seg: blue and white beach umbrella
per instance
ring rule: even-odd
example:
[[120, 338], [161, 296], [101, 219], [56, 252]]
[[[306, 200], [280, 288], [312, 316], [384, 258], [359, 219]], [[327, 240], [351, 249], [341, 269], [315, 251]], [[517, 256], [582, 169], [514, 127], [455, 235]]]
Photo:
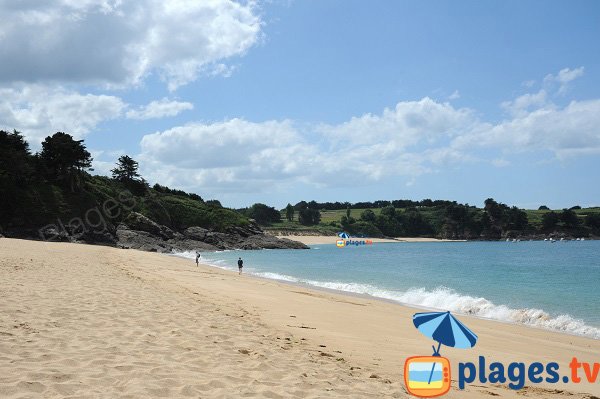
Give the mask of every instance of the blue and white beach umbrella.
[[[413, 315], [413, 323], [418, 330], [426, 336], [431, 338], [438, 342], [438, 347], [432, 346], [434, 351], [433, 356], [440, 356], [439, 351], [442, 344], [451, 347], [466, 349], [471, 348], [476, 344], [478, 337], [448, 311], [446, 312], [431, 312], [417, 313]], [[431, 383], [432, 378], [436, 363], [434, 361], [428, 382]]]
[[338, 237], [342, 238], [343, 239], [348, 239], [350, 238], [350, 234], [349, 236], [348, 234], [344, 232], [340, 232], [339, 234], [338, 232]]
[[416, 328], [422, 333], [438, 342], [438, 346], [437, 351], [434, 346], [434, 356], [439, 356], [439, 349], [442, 344], [451, 347], [466, 349], [471, 348], [476, 344], [478, 337], [462, 323], [457, 319], [448, 311], [446, 312], [433, 312], [417, 313], [413, 315], [413, 322]]

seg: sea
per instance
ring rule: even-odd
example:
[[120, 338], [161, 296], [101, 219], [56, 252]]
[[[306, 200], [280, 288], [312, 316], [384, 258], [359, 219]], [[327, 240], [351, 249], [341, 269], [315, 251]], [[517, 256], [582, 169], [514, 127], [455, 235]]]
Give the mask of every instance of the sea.
[[[600, 241], [555, 241], [485, 242], [404, 242], [338, 247], [332, 237], [332, 244], [313, 245], [307, 250], [262, 250], [246, 251], [238, 250], [202, 253], [201, 262], [223, 269], [237, 271], [237, 258], [242, 257], [244, 264], [244, 273], [266, 278], [312, 287], [363, 295], [426, 309], [439, 310], [535, 327], [600, 339]], [[175, 254], [192, 260], [195, 256], [193, 251]]]

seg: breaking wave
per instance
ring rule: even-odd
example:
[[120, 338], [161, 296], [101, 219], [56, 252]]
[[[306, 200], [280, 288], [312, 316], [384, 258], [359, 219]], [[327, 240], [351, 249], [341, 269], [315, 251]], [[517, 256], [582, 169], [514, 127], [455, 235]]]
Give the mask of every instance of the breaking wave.
[[[496, 304], [485, 298], [465, 295], [446, 287], [438, 287], [432, 290], [428, 290], [424, 288], [412, 288], [405, 291], [389, 290], [368, 284], [349, 282], [327, 282], [303, 279], [272, 272], [257, 272], [249, 268], [248, 273], [264, 278], [307, 285], [322, 288], [370, 296], [393, 301], [403, 304], [444, 311], [449, 310], [458, 314], [469, 315], [489, 319], [526, 325], [566, 333], [584, 336], [600, 340], [600, 328], [589, 326], [583, 321], [566, 314], [557, 315], [553, 316], [541, 309], [531, 308], [516, 309], [502, 304]], [[208, 260], [201, 257], [203, 263], [226, 270], [237, 270], [220, 260]], [[195, 258], [195, 252], [176, 253], [175, 255], [191, 259]]]

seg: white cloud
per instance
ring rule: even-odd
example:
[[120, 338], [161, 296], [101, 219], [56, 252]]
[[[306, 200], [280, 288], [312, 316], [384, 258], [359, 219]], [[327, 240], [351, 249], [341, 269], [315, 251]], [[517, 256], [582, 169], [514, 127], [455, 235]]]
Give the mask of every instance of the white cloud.
[[93, 159], [92, 166], [94, 174], [110, 176], [111, 175], [111, 171], [116, 165], [116, 161], [118, 157], [126, 153], [124, 150], [107, 151], [101, 150], [88, 149], [90, 152]]
[[[237, 118], [212, 123], [196, 122], [146, 135], [141, 141], [141, 152], [137, 155], [143, 175], [151, 181], [191, 190], [201, 187], [211, 193], [259, 191], [286, 187], [301, 183], [321, 187], [365, 185], [392, 176], [403, 176], [410, 182], [417, 176], [468, 163], [488, 163], [497, 167], [509, 165], [511, 154], [527, 152], [550, 154], [559, 159], [590, 154], [600, 154], [600, 100], [574, 101], [565, 106], [554, 105], [546, 88], [535, 93], [528, 93], [501, 104], [507, 112], [507, 119], [499, 122], [486, 121], [472, 109], [458, 107], [426, 97], [416, 101], [402, 101], [378, 113], [369, 113], [353, 117], [342, 123], [307, 125], [288, 120], [274, 120], [255, 122]], [[14, 84], [7, 88], [0, 88], [0, 128], [21, 130], [35, 147], [46, 135], [63, 130], [82, 138], [104, 121], [122, 117], [145, 119], [172, 116], [194, 107], [189, 103], [164, 98], [133, 110], [117, 96], [82, 94], [62, 86], [35, 84]], [[94, 165], [100, 173], [108, 173], [117, 155], [99, 152]], [[576, 74], [559, 72], [556, 76], [568, 83]]]
[[535, 85], [536, 81], [534, 80], [529, 80], [522, 82], [522, 84], [521, 85], [526, 88], [531, 88]]
[[584, 67], [579, 67], [574, 69], [566, 68], [562, 69], [556, 75], [548, 74], [544, 79], [544, 83], [549, 84], [555, 83], [559, 85], [558, 94], [563, 94], [567, 91], [569, 83], [574, 80], [584, 75]]
[[448, 95], [448, 99], [451, 100], [459, 99], [460, 97], [460, 92], [457, 90], [455, 90], [449, 97]]
[[3, 20], [0, 30], [0, 59], [11, 61], [0, 63], [0, 80], [7, 82], [80, 82], [97, 84], [124, 85], [139, 84], [148, 74], [155, 73], [166, 81], [170, 90], [195, 80], [202, 74], [231, 74], [231, 68], [222, 63], [234, 56], [240, 56], [259, 41], [262, 21], [256, 13], [253, 1], [243, 4], [228, 0], [197, 1], [193, 0], [152, 0], [141, 2], [133, 0], [103, 0], [93, 1], [50, 0], [43, 2], [0, 2], [0, 14]]
[[200, 187], [212, 193], [282, 190], [290, 185], [301, 183], [322, 187], [350, 186], [358, 187], [392, 176], [403, 176], [410, 185], [417, 176], [469, 163], [473, 165], [485, 163], [498, 167], [510, 166], [510, 155], [527, 152], [547, 155], [552, 153], [555, 159], [600, 153], [600, 100], [574, 101], [562, 107], [551, 102], [545, 89], [535, 93], [527, 93], [501, 105], [509, 112], [507, 120], [492, 123], [483, 119], [473, 110], [435, 101], [427, 97], [417, 101], [403, 101], [377, 114], [366, 114], [354, 117], [343, 123], [310, 125], [298, 124], [288, 120], [258, 122], [236, 119], [212, 123], [195, 123], [148, 135], [143, 138], [140, 158], [144, 173], [149, 179], [192, 190]]
[[18, 85], [7, 88], [0, 88], [0, 128], [7, 130], [15, 129], [21, 131], [27, 138], [33, 148], [37, 148], [44, 137], [59, 131], [67, 132], [79, 138], [83, 137], [104, 121], [116, 118], [120, 116], [126, 105], [119, 97], [104, 95], [83, 94], [61, 87], [38, 85]]
[[207, 124], [195, 123], [144, 136], [141, 142], [140, 158], [142, 169], [149, 179], [179, 186], [190, 187], [217, 187], [221, 190], [234, 189], [244, 191], [246, 187], [250, 190], [279, 180], [301, 176], [312, 162], [314, 147], [304, 142], [290, 121], [267, 121], [260, 123], [249, 122], [242, 119], [232, 119], [226, 121]]
[[507, 120], [495, 125], [483, 124], [476, 130], [456, 138], [453, 142], [453, 147], [462, 150], [474, 150], [482, 147], [493, 148], [507, 152], [515, 153], [537, 151], [548, 151], [554, 153], [557, 158], [562, 158], [586, 154], [600, 154], [600, 100], [574, 101], [563, 108], [544, 108], [524, 113], [512, 119]]
[[529, 93], [522, 95], [511, 101], [506, 101], [501, 104], [501, 107], [508, 111], [511, 114], [516, 116], [525, 114], [533, 109], [541, 108], [547, 104], [547, 93], [545, 90], [541, 90], [536, 93]]
[[396, 148], [405, 148], [425, 141], [431, 143], [457, 134], [473, 121], [472, 112], [467, 109], [457, 109], [448, 103], [440, 103], [426, 97], [418, 101], [408, 101], [400, 102], [392, 109], [386, 108], [381, 115], [366, 114], [359, 117], [353, 117], [349, 121], [336, 125], [321, 125], [318, 130], [337, 144], [341, 146], [363, 144], [367, 145], [379, 142], [383, 142]]
[[254, 123], [239, 119], [234, 119], [210, 124], [195, 123], [144, 136], [141, 142], [142, 152], [156, 160], [174, 165], [190, 168], [204, 168], [235, 167], [241, 165], [247, 165], [265, 149], [282, 149], [295, 143], [299, 138], [289, 121], [269, 121], [261, 123]]
[[[259, 190], [268, 186], [299, 182], [320, 186], [353, 186], [360, 182], [376, 181], [389, 176], [415, 176], [465, 157], [446, 145], [461, 127], [470, 126], [473, 118], [468, 110], [459, 109], [425, 98], [419, 101], [402, 102], [378, 115], [367, 114], [338, 125], [318, 125], [313, 132], [302, 131], [291, 121], [250, 122], [242, 119], [234, 119], [209, 124], [195, 123], [147, 135], [142, 138], [140, 159], [144, 174], [151, 180], [186, 188], [201, 187], [210, 190]], [[424, 144], [424, 149], [408, 148]]]
[[141, 120], [157, 118], [170, 117], [175, 116], [185, 110], [190, 110], [194, 108], [192, 103], [175, 101], [167, 98], [160, 99], [162, 100], [153, 101], [145, 106], [136, 109], [132, 109], [126, 112], [126, 117], [132, 119], [137, 119]]

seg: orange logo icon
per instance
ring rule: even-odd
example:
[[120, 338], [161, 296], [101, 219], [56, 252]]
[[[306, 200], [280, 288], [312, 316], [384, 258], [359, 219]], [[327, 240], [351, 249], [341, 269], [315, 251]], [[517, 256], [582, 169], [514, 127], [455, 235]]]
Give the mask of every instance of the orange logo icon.
[[404, 374], [405, 385], [409, 393], [415, 396], [425, 398], [441, 396], [449, 392], [451, 379], [450, 374], [450, 364], [447, 358], [439, 356], [415, 356], [407, 359], [405, 363]]

